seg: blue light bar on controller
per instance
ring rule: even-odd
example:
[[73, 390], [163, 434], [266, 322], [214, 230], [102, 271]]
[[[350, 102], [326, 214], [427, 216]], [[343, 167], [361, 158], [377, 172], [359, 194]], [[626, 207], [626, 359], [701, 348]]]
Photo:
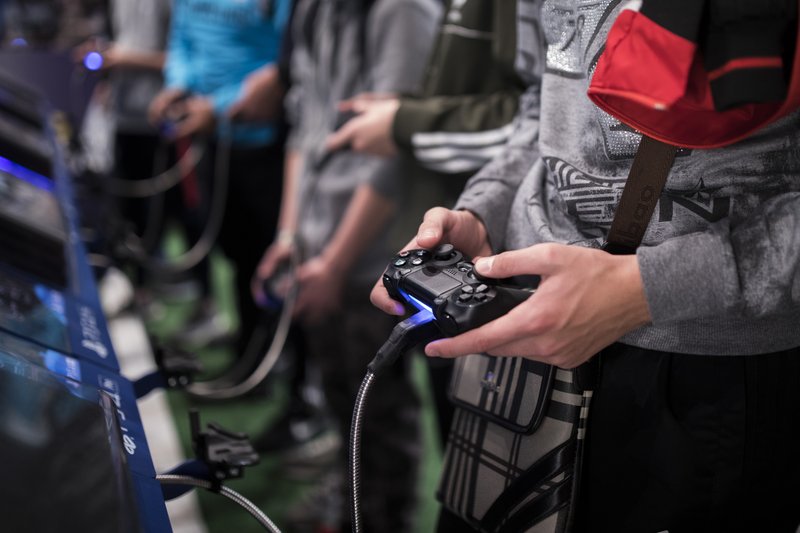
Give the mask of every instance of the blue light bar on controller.
[[434, 315], [427, 309], [422, 309], [408, 319], [407, 320], [411, 321], [414, 326], [418, 326], [435, 320]]
[[84, 66], [87, 70], [94, 71], [99, 70], [102, 66], [104, 61], [103, 56], [99, 53], [94, 51], [86, 54], [83, 61]]
[[401, 289], [398, 289], [400, 293], [407, 301], [413, 305], [418, 309], [428, 311], [433, 316], [433, 312], [431, 307], [425, 304], [418, 299], [412, 296]]
[[23, 180], [39, 188], [50, 191], [54, 191], [54, 185], [52, 181], [46, 177], [39, 174], [10, 160], [0, 156], [0, 170]]

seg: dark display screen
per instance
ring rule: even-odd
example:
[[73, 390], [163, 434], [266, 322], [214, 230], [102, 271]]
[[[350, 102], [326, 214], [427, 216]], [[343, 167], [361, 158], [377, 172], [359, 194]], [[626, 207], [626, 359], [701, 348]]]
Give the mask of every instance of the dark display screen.
[[0, 270], [0, 328], [41, 343], [64, 352], [70, 352], [67, 323], [65, 295], [43, 285], [27, 281]]
[[64, 532], [140, 532], [132, 489], [119, 434], [113, 401], [105, 394], [49, 372], [10, 354], [0, 352], [0, 465], [3, 481], [0, 485], [1, 530], [7, 531]]

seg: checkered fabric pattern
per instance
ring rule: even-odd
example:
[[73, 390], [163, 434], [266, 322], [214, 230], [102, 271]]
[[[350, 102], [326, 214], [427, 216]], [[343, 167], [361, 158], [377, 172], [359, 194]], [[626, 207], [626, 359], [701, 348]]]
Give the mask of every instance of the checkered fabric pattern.
[[574, 385], [574, 372], [555, 368], [520, 358], [497, 358], [478, 354], [459, 359], [451, 385], [451, 396], [457, 407], [445, 454], [444, 468], [438, 495], [445, 506], [483, 532], [505, 531], [547, 533], [563, 533], [569, 531], [573, 516], [576, 486], [573, 481], [578, 473], [591, 391], [582, 392]]

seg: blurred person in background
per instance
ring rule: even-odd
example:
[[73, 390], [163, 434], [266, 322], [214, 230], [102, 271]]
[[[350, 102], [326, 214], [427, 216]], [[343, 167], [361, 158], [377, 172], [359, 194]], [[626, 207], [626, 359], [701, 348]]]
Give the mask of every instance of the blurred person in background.
[[[218, 156], [228, 157], [228, 164], [219, 170], [227, 174], [227, 198], [218, 243], [235, 268], [236, 302], [240, 325], [235, 347], [238, 354], [244, 354], [260, 319], [260, 313], [250, 296], [249, 281], [263, 250], [273, 238], [281, 195], [283, 159], [282, 129], [276, 121], [239, 123], [230, 119], [231, 110], [246, 93], [243, 84], [248, 76], [276, 60], [283, 31], [291, 10], [291, 0], [178, 0], [174, 2], [165, 69], [165, 87], [152, 101], [149, 112], [151, 122], [158, 125], [168, 124], [175, 139], [208, 138], [206, 152], [198, 167], [198, 187], [192, 196], [199, 229], [205, 225], [214, 193], [211, 189]], [[199, 315], [181, 339], [190, 344], [202, 344], [219, 323], [213, 300], [208, 296], [197, 309]]]
[[[336, 2], [300, 0], [291, 28], [294, 43], [291, 58], [291, 87], [286, 99], [291, 131], [285, 171], [284, 197], [276, 240], [266, 249], [252, 286], [257, 299], [264, 298], [260, 287], [295, 250], [303, 257], [297, 273], [298, 295], [295, 310], [312, 358], [320, 366], [326, 399], [339, 427], [343, 443], [348, 440], [352, 408], [367, 365], [393, 328], [394, 322], [369, 307], [368, 296], [373, 277], [381, 273], [392, 250], [386, 233], [402, 205], [404, 166], [398, 158], [378, 158], [346, 150], [327, 151], [324, 140], [342, 121], [337, 104], [362, 92], [395, 93], [415, 90], [432, 46], [440, 12], [438, 0], [345, 0]], [[406, 364], [399, 363], [381, 378], [381, 391], [367, 405], [363, 455], [364, 530], [387, 532], [412, 530], [419, 451], [419, 403]], [[348, 530], [347, 496], [341, 495], [341, 531]], [[341, 469], [346, 469], [346, 450], [341, 449]]]
[[[108, 171], [116, 177], [127, 180], [142, 180], [162, 171], [167, 163], [167, 147], [156, 128], [149, 123], [147, 114], [150, 103], [161, 90], [163, 83], [162, 73], [172, 2], [160, 0], [111, 0], [109, 4], [109, 36], [94, 36], [75, 48], [72, 53], [76, 63], [92, 70], [96, 69], [108, 75], [108, 84], [102, 84], [95, 89], [88, 122], [84, 124], [84, 142], [98, 146], [87, 146], [88, 153], [108, 150], [109, 139], [98, 139], [96, 135], [111, 132], [113, 152]], [[125, 220], [131, 222], [137, 235], [148, 233], [148, 199], [131, 199], [119, 198], [119, 207]], [[134, 285], [142, 285], [142, 271], [134, 267], [131, 271]], [[108, 154], [99, 152], [97, 160], [108, 159]], [[105, 125], [97, 124], [96, 120], [107, 121]], [[147, 243], [150, 250], [155, 243]]]
[[[326, 140], [329, 150], [346, 149], [382, 157], [392, 157], [399, 154], [414, 161], [414, 180], [432, 182], [441, 190], [440, 198], [426, 197], [426, 208], [437, 204], [452, 205], [469, 177], [502, 152], [514, 129], [514, 118], [519, 106], [519, 100], [530, 80], [518, 71], [517, 0], [450, 0], [439, 31], [436, 46], [428, 64], [420, 92], [400, 95], [362, 94], [341, 104], [340, 109], [355, 113], [353, 117]], [[433, 395], [436, 403], [441, 441], [447, 437], [453, 411], [447, 395], [453, 360], [428, 358]]]
[[37, 48], [46, 48], [59, 51], [68, 50], [93, 36], [103, 33], [107, 25], [107, 0], [4, 0], [0, 5], [7, 23], [8, 35], [13, 45], [31, 46]]

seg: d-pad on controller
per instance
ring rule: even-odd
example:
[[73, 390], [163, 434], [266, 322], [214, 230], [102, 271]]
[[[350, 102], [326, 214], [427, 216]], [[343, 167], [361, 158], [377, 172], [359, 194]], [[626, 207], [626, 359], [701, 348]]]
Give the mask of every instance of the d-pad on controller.
[[449, 244], [444, 244], [431, 251], [418, 249], [401, 252], [389, 264], [383, 276], [383, 282], [391, 297], [416, 308], [430, 310], [443, 334], [452, 336], [480, 326], [505, 314], [532, 294], [533, 290], [486, 278], [477, 278], [469, 258]]

